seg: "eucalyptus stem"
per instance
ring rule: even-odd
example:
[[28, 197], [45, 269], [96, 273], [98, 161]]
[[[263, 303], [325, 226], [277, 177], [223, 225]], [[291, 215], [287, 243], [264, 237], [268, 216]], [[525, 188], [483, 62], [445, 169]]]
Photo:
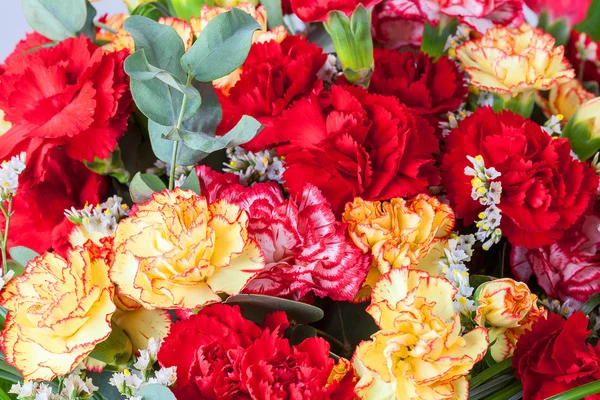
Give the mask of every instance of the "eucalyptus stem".
[[6, 273], [5, 268], [7, 265], [8, 260], [7, 257], [7, 252], [8, 234], [10, 223], [10, 219], [12, 212], [12, 197], [9, 197], [8, 201], [8, 210], [6, 210], [3, 203], [0, 203], [0, 209], [5, 218], [5, 226], [4, 233], [1, 238], [0, 249], [2, 257], [2, 266], [0, 269], [0, 273], [2, 277]]
[[[175, 140], [174, 142], [172, 155], [171, 160], [171, 167], [169, 179], [169, 190], [174, 190], [175, 174], [176, 167], [178, 149], [179, 145], [179, 141]], [[177, 123], [175, 127], [176, 131], [180, 129], [182, 124], [184, 115], [188, 100], [187, 94], [183, 93], [183, 97], [182, 104]], [[193, 79], [193, 75], [188, 71], [188, 75], [186, 85], [186, 89], [190, 86]]]
[[94, 21], [94, 26], [95, 26], [104, 30], [106, 30], [106, 31], [116, 35], [118, 32], [117, 30], [103, 23], [98, 21]]

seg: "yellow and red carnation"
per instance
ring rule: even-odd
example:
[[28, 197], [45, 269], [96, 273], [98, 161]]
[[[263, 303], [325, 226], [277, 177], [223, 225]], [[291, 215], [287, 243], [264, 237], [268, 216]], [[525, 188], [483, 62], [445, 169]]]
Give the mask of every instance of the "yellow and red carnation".
[[110, 252], [89, 242], [82, 247], [77, 247], [68, 251], [65, 259], [51, 252], [38, 257], [28, 263], [24, 274], [10, 281], [0, 297], [0, 304], [9, 310], [2, 336], [2, 349], [8, 362], [21, 372], [25, 380], [43, 380], [50, 381], [57, 376], [68, 374], [101, 342], [109, 336], [111, 331], [111, 318], [116, 308], [113, 302], [114, 287], [108, 276]]
[[372, 303], [367, 309], [381, 330], [371, 336], [371, 340], [362, 342], [357, 348], [353, 358], [354, 371], [360, 378], [354, 391], [359, 399], [439, 399], [466, 400], [468, 396], [468, 384], [466, 376], [477, 362], [483, 358], [488, 346], [488, 336], [485, 328], [479, 327], [461, 336], [460, 315], [454, 311], [452, 303], [457, 290], [447, 279], [432, 276], [424, 271], [403, 268], [392, 270], [383, 276], [373, 290]]
[[547, 312], [544, 308], [537, 306], [538, 297], [530, 291], [526, 284], [509, 278], [495, 280], [484, 284], [476, 296], [479, 304], [475, 318], [475, 322], [480, 326], [488, 328], [490, 342], [494, 343], [490, 349], [490, 353], [494, 359], [499, 362], [513, 355], [519, 338], [527, 330], [541, 317], [545, 318]]
[[564, 56], [564, 46], [555, 47], [555, 39], [549, 34], [525, 24], [518, 29], [498, 26], [488, 30], [481, 38], [468, 41], [457, 49], [456, 54], [470, 76], [472, 85], [480, 89], [495, 93], [514, 97], [521, 93], [532, 92], [538, 90], [548, 90], [575, 77], [574, 71], [570, 67]]
[[389, 202], [367, 201], [356, 197], [352, 203], [347, 203], [342, 219], [348, 226], [348, 230], [351, 240], [365, 253], [372, 253], [374, 258], [373, 265], [361, 290], [356, 300], [366, 300], [372, 288], [382, 275], [394, 268], [408, 267], [426, 271], [432, 275], [439, 275], [437, 262], [443, 255], [448, 238], [454, 226], [455, 219], [452, 209], [435, 198], [424, 194], [420, 194], [410, 199], [393, 198]]
[[536, 101], [541, 105], [542, 109], [547, 117], [555, 115], [563, 115], [562, 121], [565, 123], [571, 119], [579, 107], [588, 100], [595, 98], [595, 95], [584, 89], [578, 79], [573, 79], [551, 89], [547, 100], [541, 96], [537, 96]]
[[130, 216], [118, 225], [114, 240], [115, 260], [110, 272], [111, 279], [117, 284], [122, 294], [135, 300], [148, 309], [159, 308], [194, 308], [221, 301], [218, 293], [238, 294], [252, 278], [264, 268], [265, 263], [264, 256], [257, 243], [248, 237], [248, 216], [239, 206], [222, 200], [209, 204], [205, 197], [177, 188], [175, 190], [156, 193], [147, 203], [133, 207]]

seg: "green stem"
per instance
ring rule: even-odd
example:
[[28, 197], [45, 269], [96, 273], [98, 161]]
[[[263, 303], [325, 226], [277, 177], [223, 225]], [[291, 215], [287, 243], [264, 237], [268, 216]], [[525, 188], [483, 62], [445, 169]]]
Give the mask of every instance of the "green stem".
[[116, 35], [118, 32], [118, 31], [111, 27], [105, 24], [98, 21], [95, 21], [93, 22], [94, 26], [95, 26], [104, 30], [106, 30], [106, 31]]
[[0, 249], [2, 256], [2, 267], [0, 271], [3, 277], [5, 273], [5, 268], [7, 265], [7, 250], [8, 234], [10, 223], [10, 219], [12, 212], [12, 196], [8, 201], [8, 211], [6, 211], [3, 204], [0, 204], [0, 208], [5, 217], [5, 226], [4, 233], [2, 237], [2, 241], [0, 245]]
[[[171, 167], [169, 179], [169, 190], [174, 190], [175, 174], [176, 166], [178, 149], [179, 145], [179, 141], [175, 140], [173, 147], [171, 162]], [[178, 130], [180, 129], [182, 124], [184, 115], [188, 100], [188, 96], [184, 93], [180, 112], [177, 123], [175, 128]], [[186, 84], [186, 89], [190, 86], [193, 79], [193, 75], [188, 70], [188, 76]]]
[[576, 400], [584, 398], [590, 395], [600, 393], [600, 380], [599, 380], [570, 390], [556, 395], [549, 398], [546, 400]]
[[318, 329], [315, 329], [317, 333], [318, 336], [320, 336], [330, 342], [335, 344], [345, 351], [349, 350], [347, 346], [338, 339], [328, 333]]
[[485, 370], [469, 380], [469, 386], [471, 390], [478, 386], [484, 383], [498, 375], [500, 375], [504, 373], [508, 370], [512, 368], [512, 357], [509, 358], [498, 363]]

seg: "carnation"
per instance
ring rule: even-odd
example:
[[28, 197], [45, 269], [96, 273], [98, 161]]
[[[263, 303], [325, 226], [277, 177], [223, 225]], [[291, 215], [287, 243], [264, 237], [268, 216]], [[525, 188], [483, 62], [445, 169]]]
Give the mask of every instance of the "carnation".
[[373, 15], [373, 35], [375, 40], [385, 47], [390, 48], [398, 48], [404, 46], [420, 46], [425, 23], [429, 22], [432, 26], [437, 26], [441, 19], [457, 17], [460, 23], [464, 23], [482, 33], [496, 24], [503, 25], [520, 26], [523, 21], [523, 0], [460, 0], [449, 2], [442, 0], [385, 0], [376, 6]]
[[501, 174], [496, 180], [501, 183], [502, 193], [498, 208], [502, 214], [500, 229], [512, 244], [532, 248], [551, 244], [558, 239], [588, 211], [597, 194], [598, 178], [592, 168], [571, 156], [571, 147], [567, 139], [553, 139], [538, 125], [529, 120], [511, 112], [494, 113], [491, 108], [487, 107], [478, 110], [464, 120], [448, 136], [441, 165], [443, 181], [451, 205], [459, 218], [464, 218], [466, 224], [471, 224], [486, 207], [471, 197], [472, 188], [471, 177], [465, 174], [465, 168], [471, 165], [466, 156], [474, 157], [480, 154], [487, 168], [494, 168]]
[[348, 392], [345, 386], [353, 384], [351, 380], [333, 381], [329, 378], [334, 371], [334, 361], [329, 356], [329, 344], [321, 338], [309, 338], [294, 347], [282, 336], [289, 323], [285, 314], [281, 312], [268, 315], [263, 323], [263, 329], [243, 318], [238, 306], [214, 305], [203, 309], [187, 320], [175, 323], [158, 353], [158, 361], [162, 367], [177, 366], [177, 384], [173, 391], [179, 399], [201, 398], [210, 399], [235, 398], [268, 399], [282, 400], [290, 398], [343, 399], [339, 394]]
[[279, 186], [273, 183], [260, 183], [248, 188], [235, 183], [237, 177], [232, 174], [222, 174], [215, 172], [204, 166], [199, 166], [197, 170], [201, 183], [201, 192], [208, 194], [213, 201], [223, 198], [236, 203], [247, 212], [249, 218], [248, 235], [259, 244], [265, 256], [265, 270], [251, 280], [243, 292], [301, 299], [310, 292], [321, 297], [326, 296], [339, 301], [348, 301], [353, 299], [365, 278], [370, 265], [370, 257], [365, 255], [345, 236], [345, 225], [337, 221], [327, 202], [319, 190], [311, 185], [307, 185], [295, 196], [286, 200]]
[[370, 94], [361, 88], [344, 86], [334, 86], [319, 98], [315, 96], [298, 101], [285, 113], [275, 126], [281, 140], [290, 143], [277, 148], [278, 154], [285, 156], [285, 170], [283, 177], [287, 189], [293, 194], [298, 194], [306, 181], [320, 189], [338, 216], [342, 212], [345, 204], [358, 196], [366, 200], [379, 200], [412, 195], [426, 191], [427, 186], [439, 184], [439, 175], [434, 163], [434, 154], [438, 149], [438, 142], [433, 130], [425, 120], [413, 114], [394, 97]]
[[547, 319], [541, 319], [533, 325], [530, 331], [521, 336], [516, 348], [512, 362], [516, 378], [522, 381], [524, 398], [534, 400], [543, 400], [555, 395], [600, 379], [600, 346], [593, 347], [585, 342], [591, 332], [587, 330], [588, 320], [583, 312], [576, 312], [566, 320], [554, 313], [550, 313]]
[[300, 0], [291, 0], [292, 11], [304, 22], [323, 22], [327, 21], [329, 12], [334, 11], [338, 11], [350, 16], [360, 3], [366, 8], [368, 8], [382, 1], [383, 0]]
[[525, 4], [533, 11], [537, 14], [547, 13], [550, 24], [561, 19], [566, 19], [571, 27], [583, 21], [586, 17], [587, 11], [591, 5], [591, 0], [524, 0]]
[[220, 127], [221, 131], [225, 132], [234, 127], [243, 115], [249, 115], [257, 119], [267, 127], [244, 147], [254, 151], [282, 141], [280, 134], [272, 125], [292, 103], [307, 96], [313, 91], [319, 91], [322, 85], [318, 79], [317, 75], [327, 58], [320, 48], [297, 34], [286, 38], [280, 43], [272, 40], [262, 43], [256, 43], [252, 45], [249, 55], [242, 67], [243, 71], [238, 82], [230, 90], [228, 96], [222, 95], [220, 99], [223, 107], [223, 121]]
[[600, 291], [600, 233], [598, 229], [600, 218], [596, 215], [590, 215], [585, 217], [583, 224], [576, 225], [572, 228], [560, 239], [551, 244], [539, 248], [529, 249], [522, 247], [513, 248], [511, 256], [511, 265], [513, 272], [518, 279], [527, 282], [535, 275], [537, 282], [550, 298], [571, 302], [580, 306], [594, 294]]
[[600, 83], [600, 67], [599, 63], [600, 57], [600, 49], [597, 42], [584, 33], [579, 33], [572, 29], [566, 48], [566, 55], [569, 61], [572, 65], [575, 71], [581, 71], [583, 68], [583, 73], [580, 79], [584, 82], [590, 81]]
[[0, 81], [0, 107], [5, 113], [5, 119], [13, 124], [0, 143], [0, 159], [4, 159], [26, 148], [35, 149], [41, 144], [59, 146], [73, 159], [93, 161], [95, 157], [102, 159], [108, 157], [127, 128], [127, 121], [131, 105], [128, 80], [123, 68], [126, 52], [105, 53], [84, 36], [67, 39], [51, 48], [42, 48], [4, 66], [6, 70]]
[[459, 70], [457, 64], [444, 55], [436, 61], [423, 53], [399, 52], [386, 49], [375, 49], [374, 54], [375, 68], [368, 89], [370, 93], [396, 97], [412, 111], [428, 119], [435, 128], [441, 119], [446, 120], [446, 113], [457, 110], [466, 99], [468, 92], [464, 76]]

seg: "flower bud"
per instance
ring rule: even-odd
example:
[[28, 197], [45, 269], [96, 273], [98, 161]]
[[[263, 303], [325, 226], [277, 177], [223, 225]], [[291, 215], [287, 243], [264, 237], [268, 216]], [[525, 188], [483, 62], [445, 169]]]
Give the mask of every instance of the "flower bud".
[[581, 160], [585, 160], [593, 156], [600, 148], [600, 98], [594, 98], [582, 104], [568, 123], [563, 130], [562, 137], [568, 138], [573, 150]]
[[345, 76], [350, 83], [363, 86], [367, 86], [373, 71], [374, 64], [373, 51], [373, 42], [371, 34], [371, 15], [361, 3], [355, 10], [350, 17], [339, 11], [331, 11], [328, 16], [328, 20], [325, 24], [325, 27], [332, 39]]

